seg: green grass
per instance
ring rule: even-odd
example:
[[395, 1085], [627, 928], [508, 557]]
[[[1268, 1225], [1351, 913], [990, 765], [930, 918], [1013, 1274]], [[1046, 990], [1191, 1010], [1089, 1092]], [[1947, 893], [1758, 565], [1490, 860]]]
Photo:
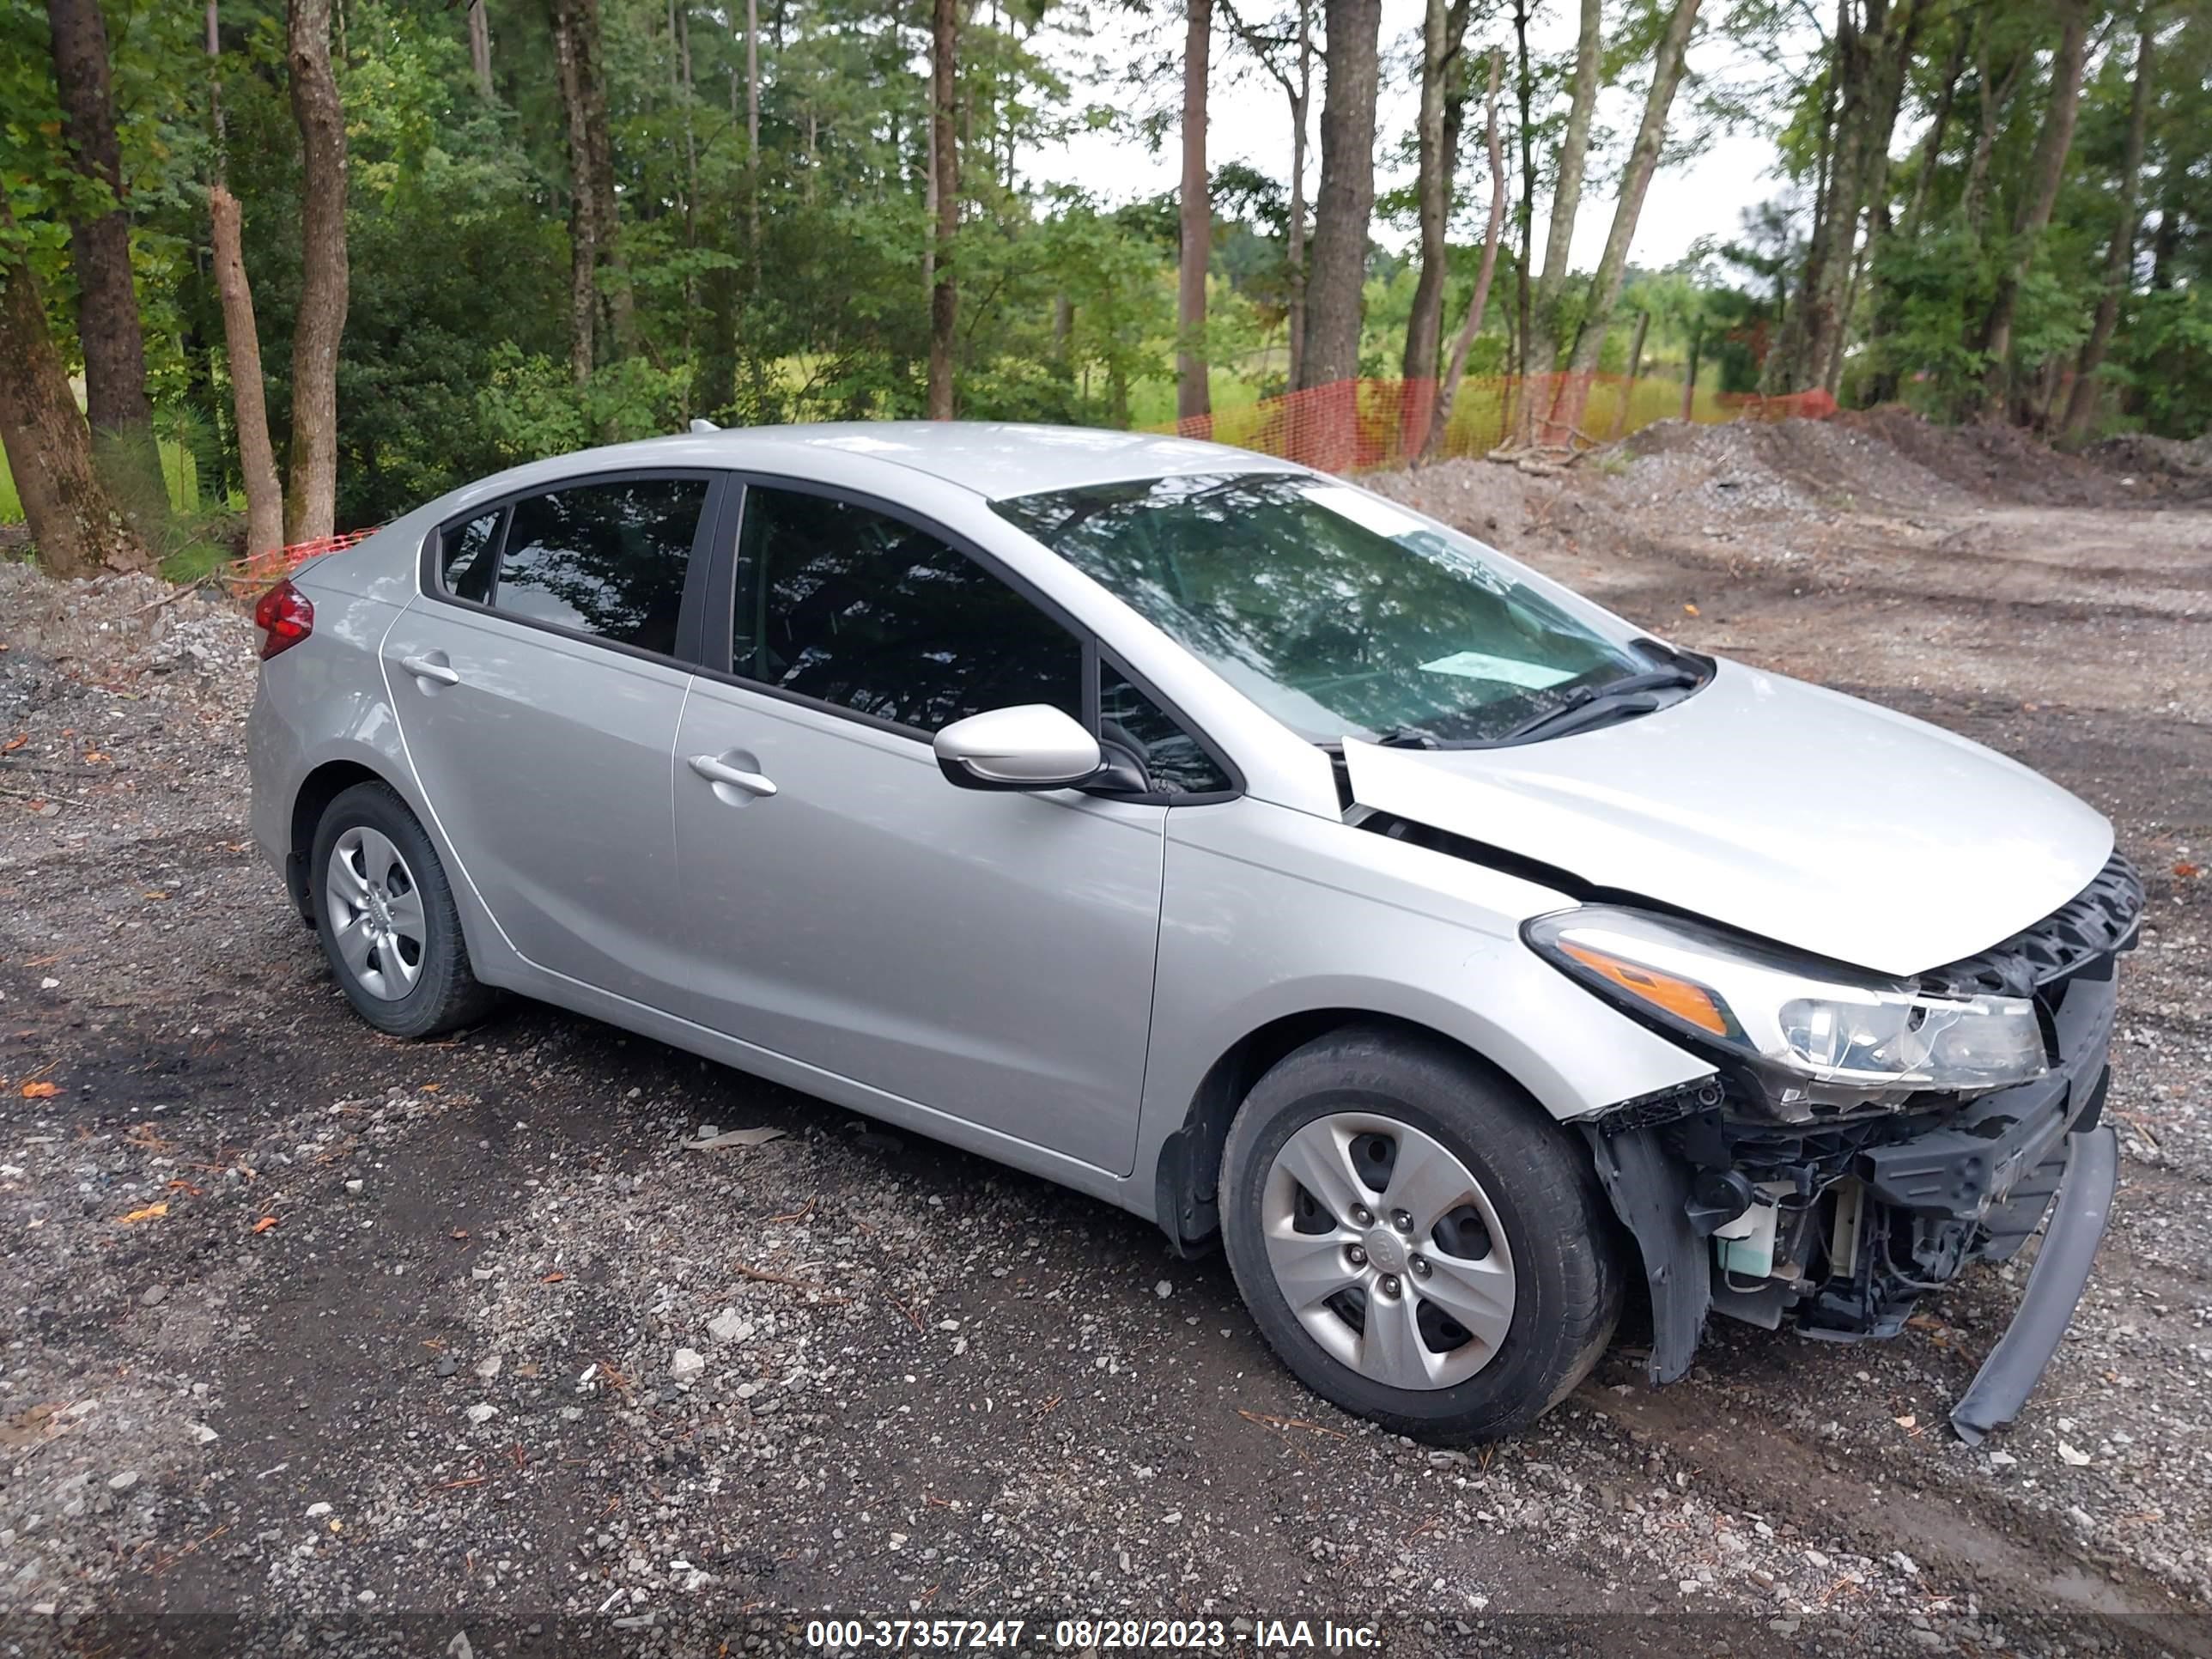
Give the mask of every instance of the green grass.
[[[173, 441], [161, 440], [159, 447], [172, 510], [181, 515], [197, 515], [203, 505], [197, 465], [189, 450]], [[20, 496], [7, 463], [4, 448], [0, 448], [0, 523], [21, 523], [25, 516]]]

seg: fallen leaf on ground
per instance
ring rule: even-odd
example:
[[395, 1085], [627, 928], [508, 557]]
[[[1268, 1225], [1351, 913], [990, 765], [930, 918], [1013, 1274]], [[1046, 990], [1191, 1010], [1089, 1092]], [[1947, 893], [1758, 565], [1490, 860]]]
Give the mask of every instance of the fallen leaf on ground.
[[779, 1128], [762, 1127], [726, 1130], [685, 1143], [690, 1149], [700, 1151], [753, 1147], [784, 1136], [786, 1132]]
[[541, 1282], [549, 1284], [564, 1281], [566, 1276], [563, 1272], [555, 1270], [542, 1275]]
[[256, 1234], [263, 1233], [278, 1225], [278, 1218], [273, 1214], [262, 1216], [253, 1225], [252, 1231]]
[[28, 742], [27, 732], [19, 732], [0, 747], [0, 753], [12, 752], [24, 746]]
[[54, 1097], [59, 1091], [58, 1085], [50, 1081], [34, 1081], [24, 1084], [21, 1091], [21, 1096], [27, 1099], [42, 1099]]
[[428, 1093], [436, 1093], [441, 1091], [442, 1085], [436, 1082], [422, 1084], [419, 1088], [419, 1092]]
[[1698, 607], [1694, 603], [1686, 603], [1683, 606], [1683, 610], [1686, 615], [1694, 617], [1698, 617], [1701, 614]]
[[2192, 878], [2202, 873], [2202, 867], [2195, 863], [2184, 861], [2176, 863], [2172, 867], [2172, 872], [2178, 877], [2185, 878]]
[[119, 1218], [120, 1224], [130, 1224], [149, 1219], [165, 1217], [169, 1208], [167, 1202], [158, 1202], [128, 1212]]
[[171, 896], [166, 891], [149, 890], [141, 894], [143, 898], [149, 901], [165, 901]]

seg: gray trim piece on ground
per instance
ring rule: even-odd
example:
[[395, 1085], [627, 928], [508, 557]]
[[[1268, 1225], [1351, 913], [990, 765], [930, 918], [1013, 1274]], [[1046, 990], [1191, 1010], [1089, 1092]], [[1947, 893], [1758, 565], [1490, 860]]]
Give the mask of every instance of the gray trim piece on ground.
[[2092, 1262], [2106, 1225], [2117, 1181], [2117, 1137], [2110, 1125], [2069, 1136], [2069, 1165], [2052, 1204], [2050, 1224], [2014, 1320], [1950, 1415], [1954, 1431], [1970, 1446], [2015, 1419], [2057, 1350], [2085, 1288]]

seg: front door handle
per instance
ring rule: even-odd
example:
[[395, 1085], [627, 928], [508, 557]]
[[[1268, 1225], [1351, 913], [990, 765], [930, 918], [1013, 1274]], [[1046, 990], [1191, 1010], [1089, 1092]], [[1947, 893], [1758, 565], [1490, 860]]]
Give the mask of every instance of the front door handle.
[[777, 786], [764, 775], [732, 765], [712, 755], [699, 755], [690, 757], [688, 763], [695, 774], [713, 783], [730, 786], [757, 797], [772, 797], [777, 793]]
[[402, 659], [401, 667], [418, 679], [447, 686], [458, 685], [462, 677], [439, 653], [433, 656], [410, 656]]

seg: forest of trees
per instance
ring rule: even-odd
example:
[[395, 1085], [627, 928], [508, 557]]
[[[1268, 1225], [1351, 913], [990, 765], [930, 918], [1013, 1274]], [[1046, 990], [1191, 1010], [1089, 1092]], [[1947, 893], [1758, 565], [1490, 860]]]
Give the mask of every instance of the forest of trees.
[[[1462, 375], [1560, 374], [1547, 420], [1572, 428], [1592, 373], [1662, 374], [1735, 392], [1905, 401], [1940, 419], [2010, 420], [2075, 441], [2125, 427], [2191, 438], [2212, 420], [2212, 317], [2201, 297], [2212, 194], [2212, 17], [2185, 0], [0, 0], [0, 474], [39, 557], [57, 574], [150, 568], [363, 526], [501, 464], [684, 424], [929, 415], [1145, 425], [1364, 375], [1458, 386]], [[1652, 178], [1730, 131], [1771, 143], [1771, 178], [1732, 238], [1701, 244], [1666, 270], [1631, 261]], [[1111, 202], [1045, 175], [1036, 158], [1085, 127], [1180, 155], [1179, 189]], [[1233, 76], [1279, 94], [1273, 170], [1209, 150], [1209, 105]], [[1601, 244], [1572, 235], [1585, 200], [1608, 210]]]

